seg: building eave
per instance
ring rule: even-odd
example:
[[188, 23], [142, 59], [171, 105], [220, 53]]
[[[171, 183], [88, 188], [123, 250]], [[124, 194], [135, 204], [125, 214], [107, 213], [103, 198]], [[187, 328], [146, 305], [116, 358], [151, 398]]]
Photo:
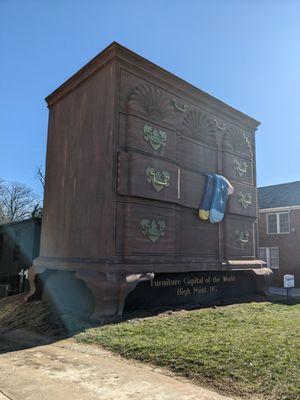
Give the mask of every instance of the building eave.
[[278, 212], [294, 210], [300, 210], [300, 205], [293, 205], [291, 206], [285, 206], [277, 207], [267, 208], [259, 209], [258, 213], [267, 213]]

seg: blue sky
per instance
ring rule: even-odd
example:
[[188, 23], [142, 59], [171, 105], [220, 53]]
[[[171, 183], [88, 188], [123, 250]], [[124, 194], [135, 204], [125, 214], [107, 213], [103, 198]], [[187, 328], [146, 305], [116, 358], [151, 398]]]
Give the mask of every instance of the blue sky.
[[48, 112], [44, 98], [112, 41], [117, 41], [155, 63], [258, 120], [262, 123], [257, 132], [257, 174], [259, 186], [286, 182], [300, 179], [299, 153], [300, 145], [300, 0], [242, 0], [236, 1], [226, 0], [153, 0], [149, 1], [113, 0], [0, 0], [0, 177], [7, 180], [24, 182], [40, 194], [42, 189], [34, 177], [38, 166], [43, 166], [45, 161]]

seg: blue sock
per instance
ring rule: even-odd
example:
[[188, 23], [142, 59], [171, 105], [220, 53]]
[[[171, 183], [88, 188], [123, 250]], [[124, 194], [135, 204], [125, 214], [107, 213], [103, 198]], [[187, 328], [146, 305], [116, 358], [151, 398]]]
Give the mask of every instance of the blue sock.
[[223, 220], [227, 201], [229, 195], [233, 193], [233, 188], [229, 181], [224, 177], [220, 175], [213, 174], [215, 183], [214, 188], [214, 192], [211, 205], [210, 212], [210, 223], [217, 223]]
[[214, 188], [215, 184], [214, 182], [214, 178], [212, 174], [207, 173], [206, 176], [206, 183], [204, 191], [201, 202], [200, 204], [198, 213], [201, 220], [208, 220], [210, 212], [211, 204], [214, 192]]

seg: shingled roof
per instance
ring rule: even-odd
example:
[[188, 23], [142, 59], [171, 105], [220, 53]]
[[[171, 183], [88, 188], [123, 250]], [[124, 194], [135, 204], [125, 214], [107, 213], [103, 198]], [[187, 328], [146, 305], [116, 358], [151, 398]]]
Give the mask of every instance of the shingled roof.
[[258, 188], [258, 200], [259, 208], [262, 209], [282, 207], [289, 206], [296, 206], [300, 205], [300, 181], [293, 182], [275, 185], [263, 187]]

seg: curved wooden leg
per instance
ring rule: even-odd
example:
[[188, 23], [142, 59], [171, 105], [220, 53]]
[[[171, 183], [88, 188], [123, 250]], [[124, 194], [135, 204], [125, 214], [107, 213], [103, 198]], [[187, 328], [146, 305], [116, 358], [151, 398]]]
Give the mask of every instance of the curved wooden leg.
[[34, 299], [37, 295], [36, 276], [38, 274], [39, 274], [43, 273], [46, 269], [46, 267], [34, 266], [34, 265], [30, 267], [28, 273], [28, 279], [30, 287], [30, 291], [28, 293], [25, 297], [25, 302], [28, 302]]
[[94, 298], [94, 311], [90, 318], [101, 322], [113, 322], [121, 320], [126, 297], [136, 286], [139, 282], [147, 280], [153, 279], [154, 275], [153, 273], [139, 274], [128, 274], [103, 272], [80, 270], [75, 273], [76, 278], [83, 280], [92, 293]]
[[260, 268], [256, 269], [253, 269], [252, 272], [254, 276], [254, 278], [256, 282], [256, 290], [257, 294], [265, 295], [270, 285], [273, 272], [270, 268]]
[[119, 308], [118, 312], [122, 315], [126, 298], [130, 292], [132, 292], [138, 284], [139, 283], [145, 281], [152, 280], [154, 277], [154, 273], [145, 273], [141, 274], [126, 274], [124, 277], [122, 288], [120, 295], [119, 304]]

